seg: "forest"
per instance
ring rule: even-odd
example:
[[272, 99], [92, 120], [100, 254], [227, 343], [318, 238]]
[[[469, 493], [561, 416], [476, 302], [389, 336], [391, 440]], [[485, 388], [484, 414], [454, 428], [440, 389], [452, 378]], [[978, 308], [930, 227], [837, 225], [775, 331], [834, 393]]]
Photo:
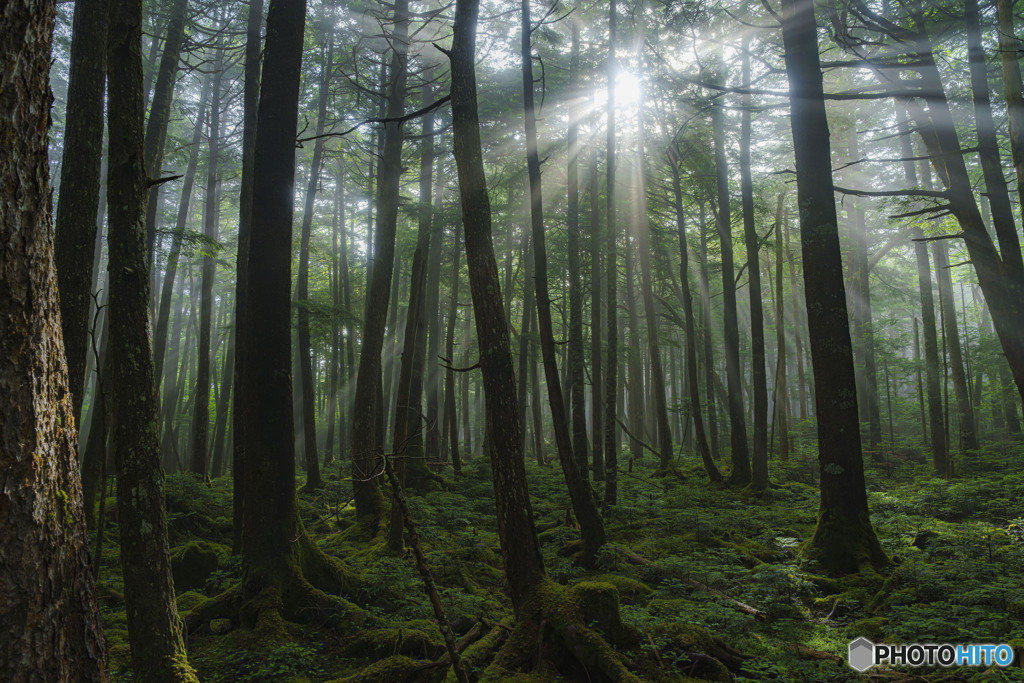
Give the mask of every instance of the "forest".
[[1024, 681], [1024, 257], [1024, 90], [1021, 73], [1024, 3], [1006, 0], [2, 0], [0, 25], [0, 682], [61, 682], [822, 681]]

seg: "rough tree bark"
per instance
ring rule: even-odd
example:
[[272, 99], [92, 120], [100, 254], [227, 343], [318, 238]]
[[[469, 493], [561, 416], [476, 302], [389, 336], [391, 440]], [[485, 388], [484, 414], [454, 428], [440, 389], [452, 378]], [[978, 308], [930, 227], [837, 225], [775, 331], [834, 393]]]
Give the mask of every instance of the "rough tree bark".
[[783, 0], [783, 40], [788, 74], [801, 229], [805, 290], [813, 371], [815, 376], [821, 498], [817, 528], [807, 547], [829, 572], [839, 574], [856, 572], [864, 563], [880, 567], [888, 562], [870, 523], [864, 478], [856, 399], [856, 388], [833, 187], [828, 123], [825, 111], [813, 0]]
[[133, 674], [147, 681], [198, 681], [187, 661], [181, 625], [174, 598], [164, 507], [163, 472], [161, 467], [159, 413], [149, 332], [150, 277], [147, 265], [145, 223], [147, 179], [143, 151], [143, 109], [141, 45], [142, 0], [112, 0], [108, 48], [109, 79], [107, 121], [110, 134], [108, 172], [110, 308], [110, 352], [117, 362], [112, 364], [115, 459], [118, 471], [118, 513], [125, 600]]
[[62, 325], [73, 411], [76, 423], [80, 425], [82, 402], [85, 387], [88, 352], [89, 321], [94, 265], [93, 257], [97, 231], [97, 212], [100, 194], [103, 141], [103, 108], [106, 67], [107, 0], [84, 0], [76, 2], [71, 47], [60, 188], [56, 213], [56, 232], [55, 255], [60, 296]]
[[0, 123], [0, 239], [5, 252], [0, 265], [0, 385], [6, 408], [0, 412], [0, 468], [6, 481], [0, 499], [4, 522], [0, 527], [0, 679], [14, 683], [107, 681], [105, 646], [96, 603], [77, 462], [75, 421], [62, 340], [52, 231], [47, 149], [51, 97], [48, 78], [55, 11], [53, 0], [15, 0], [0, 7]]

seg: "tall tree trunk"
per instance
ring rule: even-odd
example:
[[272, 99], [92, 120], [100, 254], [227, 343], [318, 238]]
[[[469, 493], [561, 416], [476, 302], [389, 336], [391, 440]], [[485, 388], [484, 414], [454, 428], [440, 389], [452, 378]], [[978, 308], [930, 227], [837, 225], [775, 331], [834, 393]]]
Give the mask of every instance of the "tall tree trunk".
[[[854, 272], [853, 292], [854, 300], [854, 333], [855, 357], [860, 355], [860, 365], [864, 372], [858, 379], [858, 402], [861, 421], [869, 424], [868, 439], [870, 448], [875, 449], [882, 443], [881, 426], [870, 288], [870, 267], [868, 259], [868, 229], [865, 221], [863, 204], [856, 198], [850, 198], [854, 238], [854, 256], [851, 260]], [[849, 155], [852, 160], [860, 160], [857, 135], [855, 128], [850, 131]]]
[[[7, 681], [107, 681], [105, 644], [96, 602], [76, 455], [75, 406], [71, 398], [60, 326], [60, 306], [53, 252], [47, 148], [51, 96], [48, 78], [55, 11], [54, 1], [24, 1], [8, 3], [0, 12], [0, 72], [5, 80], [0, 93], [0, 138], [6, 147], [0, 158], [0, 240], [5, 255], [0, 261], [0, 382], [4, 387], [5, 409], [0, 413], [0, 471], [4, 471], [3, 520], [0, 530], [0, 679]], [[85, 219], [95, 221], [95, 203]]]
[[141, 42], [142, 0], [113, 0], [110, 4], [108, 118], [110, 141], [108, 182], [110, 277], [110, 351], [117, 360], [112, 366], [116, 461], [118, 465], [118, 512], [125, 599], [133, 673], [146, 681], [199, 681], [187, 662], [181, 624], [174, 599], [164, 505], [163, 475], [160, 459], [159, 411], [149, 333], [150, 280], [146, 259], [145, 225], [147, 176], [144, 161]]
[[[364, 321], [355, 396], [352, 433], [353, 445], [353, 478], [357, 516], [369, 520], [374, 527], [383, 514], [383, 500], [376, 481], [372, 476], [378, 465], [377, 459], [384, 446], [383, 440], [378, 440], [378, 409], [382, 397], [377, 396], [381, 380], [381, 358], [393, 271], [403, 139], [402, 123], [392, 121], [384, 126], [384, 147], [381, 163], [378, 210], [374, 240], [372, 274], [366, 298], [366, 315]], [[390, 92], [387, 107], [387, 118], [394, 119], [404, 114], [407, 71], [408, 27], [408, 0], [397, 0], [394, 6]]]
[[[346, 426], [351, 424], [352, 408], [351, 394], [354, 390], [356, 374], [354, 331], [353, 326], [350, 322], [346, 324], [345, 334], [346, 371], [342, 401], [341, 438], [341, 453], [352, 453], [351, 435]], [[352, 310], [351, 281], [349, 273], [348, 242], [345, 213], [344, 177], [339, 165], [338, 181], [339, 223], [341, 244], [340, 267], [340, 275], [344, 307], [350, 316], [354, 315]]]
[[253, 172], [257, 113], [259, 98], [262, 46], [263, 0], [249, 0], [246, 34], [243, 83], [242, 168], [240, 186], [238, 244], [236, 263], [235, 325], [236, 329], [236, 361], [234, 376], [234, 404], [232, 410], [232, 426], [234, 434], [232, 469], [233, 503], [233, 526], [232, 551], [237, 554], [241, 552], [246, 474], [246, 452], [245, 419], [251, 410], [249, 404], [250, 396], [245, 385], [244, 357], [249, 352], [245, 347], [249, 340], [241, 331], [245, 324], [245, 312], [248, 306], [248, 266], [253, 198]]
[[783, 239], [781, 234], [783, 217], [784, 194], [780, 193], [778, 197], [774, 228], [775, 244], [775, 307], [777, 362], [775, 382], [775, 406], [778, 423], [779, 443], [779, 457], [782, 462], [788, 460], [790, 451], [790, 402], [787, 377], [787, 354], [784, 319], [783, 254]]
[[216, 414], [212, 455], [212, 477], [223, 476], [225, 465], [227, 431], [227, 419], [230, 411], [235, 362], [236, 332], [235, 326], [233, 324], [229, 333], [228, 346], [225, 353], [222, 375], [220, 379], [220, 394], [216, 403]]
[[[428, 319], [428, 346], [425, 359], [426, 385], [426, 402], [425, 447], [424, 454], [426, 462], [437, 462], [442, 460], [440, 406], [441, 385], [439, 359], [442, 341], [441, 336], [442, 316], [440, 302], [440, 276], [442, 261], [443, 231], [443, 222], [432, 212], [431, 217], [431, 238], [428, 259], [425, 306]], [[435, 184], [433, 201], [439, 212], [443, 212], [443, 193], [445, 185], [445, 179], [439, 167]], [[431, 100], [435, 97], [432, 87], [429, 94]], [[431, 157], [435, 156], [432, 144]], [[432, 80], [433, 70], [428, 78]], [[424, 96], [425, 105], [427, 92]]]
[[[418, 307], [413, 318], [413, 308], [410, 308], [409, 319], [415, 321], [415, 344], [410, 355], [412, 373], [406, 403], [408, 444], [406, 448], [405, 479], [409, 487], [415, 490], [424, 491], [432, 477], [427, 465], [424, 446], [424, 428], [430, 429], [429, 420], [424, 420], [423, 401], [428, 329], [428, 317], [435, 318], [436, 301], [432, 308], [427, 306], [430, 289], [428, 283], [430, 266], [429, 261], [434, 242], [440, 239], [433, 236], [432, 186], [435, 156], [433, 135], [434, 127], [433, 112], [428, 112], [422, 119], [422, 142], [420, 160], [418, 228], [417, 248], [421, 250], [421, 271], [413, 274], [413, 286], [422, 290], [415, 296], [411, 288], [410, 307], [415, 302]], [[429, 106], [435, 99], [429, 75], [422, 91], [423, 106]], [[393, 516], [393, 521], [400, 521], [400, 511], [393, 504], [392, 513], [399, 513], [397, 518]], [[437, 182], [441, 183], [441, 175], [439, 171]], [[406, 356], [403, 352], [403, 369]], [[407, 322], [407, 339], [409, 334]]]
[[[751, 96], [745, 93], [741, 99], [740, 167], [741, 195], [747, 263], [752, 359], [751, 379], [753, 398], [753, 437], [752, 472], [754, 489], [764, 490], [768, 485], [768, 400], [761, 279], [759, 255], [759, 240], [755, 223], [753, 197], [753, 186], [750, 165], [751, 129]], [[741, 82], [750, 85], [750, 72], [749, 35], [744, 33]]]
[[[700, 210], [700, 237], [701, 243], [699, 269], [699, 279], [701, 299], [703, 363], [708, 421], [709, 443], [711, 454], [716, 461], [719, 457], [719, 430], [717, 417], [713, 336], [712, 330], [710, 289], [708, 273], [708, 241], [705, 205], [702, 200]], [[695, 366], [692, 371], [697, 371]]]
[[457, 321], [460, 261], [462, 230], [461, 222], [457, 222], [455, 229], [451, 283], [451, 289], [447, 320], [446, 343], [445, 357], [447, 361], [447, 367], [445, 375], [445, 416], [450, 442], [450, 455], [453, 466], [457, 475], [461, 470], [461, 460], [459, 451], [458, 424], [456, 412], [456, 396], [454, 364], [454, 338]]
[[736, 284], [733, 254], [730, 200], [728, 182], [728, 170], [725, 148], [725, 116], [721, 102], [716, 100], [711, 109], [717, 188], [717, 200], [718, 208], [716, 222], [721, 244], [723, 296], [724, 344], [726, 365], [732, 470], [729, 479], [732, 484], [748, 484], [751, 480], [750, 459], [748, 449], [745, 412], [743, 402], [736, 296]]
[[1019, 209], [1022, 213], [1022, 227], [1024, 227], [1024, 182], [1020, 182], [1024, 175], [1024, 90], [1019, 62], [1021, 51], [1021, 46], [1014, 29], [1013, 0], [996, 0], [998, 23], [998, 42], [1004, 87], [1004, 98], [1007, 109], [1007, 118], [1012, 160], [1016, 171], [1019, 202]]
[[[1006, 181], [1003, 172], [992, 109], [989, 89], [986, 60], [982, 40], [977, 0], [965, 0], [964, 6], [968, 53], [968, 58], [974, 115], [977, 130], [979, 158], [985, 182], [986, 194], [991, 211], [993, 222], [997, 229], [1003, 259], [1021, 261], [1021, 251]], [[1012, 132], [1016, 132], [1014, 117], [1010, 113], [1009, 120], [1011, 126], [1011, 146], [1014, 141]], [[1018, 70], [1017, 83], [1021, 83]], [[1011, 86], [1011, 100], [1013, 95]]]
[[[953, 294], [947, 248], [943, 241], [934, 241], [932, 245], [932, 253], [935, 263], [941, 304], [945, 313], [943, 323], [949, 354], [949, 361], [957, 407], [959, 442], [960, 450], [977, 450], [979, 446], [964, 366], [963, 356]], [[947, 463], [948, 470], [952, 472], [952, 465]]]
[[476, 99], [475, 50], [476, 25], [479, 9], [478, 0], [457, 0], [451, 54], [451, 98], [454, 132], [454, 153], [458, 170], [467, 258], [479, 344], [479, 355], [484, 384], [491, 444], [490, 453], [500, 542], [510, 594], [515, 612], [524, 616], [530, 601], [544, 576], [544, 567], [535, 528], [525, 473], [521, 436], [518, 428], [515, 384], [508, 333], [501, 301], [499, 277], [491, 240], [491, 211], [484, 170]]
[[804, 317], [801, 313], [793, 251], [790, 246], [789, 213], [788, 206], [784, 212], [783, 224], [785, 247], [787, 256], [792, 304], [792, 316], [794, 331], [794, 337], [795, 359], [797, 371], [799, 406], [800, 421], [806, 420], [808, 416], [808, 394], [805, 377], [805, 365], [803, 355], [802, 327], [801, 322]]
[[791, 114], [800, 215], [805, 289], [813, 371], [815, 376], [821, 498], [817, 528], [808, 546], [829, 572], [840, 574], [856, 572], [865, 562], [878, 567], [888, 563], [872, 528], [867, 503], [856, 401], [856, 388], [831, 169], [829, 132], [825, 108], [813, 0], [783, 0], [783, 38], [789, 83]]
[[618, 238], [616, 208], [616, 189], [615, 185], [616, 153], [615, 81], [617, 73], [615, 48], [617, 9], [616, 0], [611, 0], [609, 7], [609, 35], [607, 89], [607, 160], [606, 257], [604, 265], [606, 270], [606, 350], [607, 371], [602, 379], [604, 391], [604, 435], [605, 479], [604, 506], [611, 507], [617, 503], [617, 460], [619, 443], [617, 429], [618, 362], [617, 271], [616, 242]]
[[305, 456], [304, 460], [307, 473], [306, 489], [315, 490], [324, 486], [320, 471], [315, 413], [314, 383], [309, 321], [310, 317], [308, 289], [311, 234], [317, 188], [319, 184], [323, 161], [324, 143], [323, 133], [327, 112], [327, 107], [334, 60], [334, 40], [332, 34], [328, 39], [329, 45], [321, 67], [314, 146], [304, 204], [304, 210], [300, 238], [299, 268], [296, 285], [298, 354], [300, 369], [300, 387]]
[[[534, 279], [535, 250], [533, 249], [531, 235], [525, 234], [523, 240], [524, 262], [523, 313], [519, 336], [519, 360], [517, 368], [518, 376], [518, 421], [522, 442], [526, 445], [527, 413], [530, 402], [527, 397], [530, 381], [529, 368], [534, 363], [530, 348], [532, 337], [532, 327], [536, 302], [535, 297], [531, 296], [532, 283]], [[538, 456], [543, 463], [543, 454]]]
[[[165, 144], [182, 45], [184, 37], [188, 0], [173, 0], [170, 10], [164, 47], [155, 84], [152, 103], [146, 125], [144, 146], [145, 172], [150, 179], [157, 179], [161, 176]], [[148, 189], [148, 200], [146, 217], [147, 261], [150, 270], [154, 270], [154, 262], [157, 224], [157, 212], [162, 184], [155, 184]]]
[[[198, 370], [194, 388], [195, 406], [191, 428], [189, 472], [204, 477], [208, 468], [207, 455], [209, 432], [209, 404], [213, 294], [215, 266], [213, 257], [207, 253], [204, 257], [202, 265], [200, 307], [200, 329], [198, 351]], [[220, 93], [223, 68], [223, 51], [218, 42], [218, 53], [214, 66], [215, 71], [209, 119], [209, 152], [205, 193], [206, 201], [204, 209], [204, 235], [211, 245], [216, 241], [219, 218], [219, 191], [218, 168], [220, 126]]]
[[569, 396], [571, 400], [571, 416], [574, 453], [581, 477], [585, 480], [589, 478], [589, 445], [587, 435], [585, 404], [585, 384], [583, 334], [583, 286], [580, 259], [580, 245], [583, 238], [579, 220], [579, 118], [580, 22], [579, 15], [581, 11], [579, 0], [575, 0], [574, 9], [575, 16], [570, 18], [571, 42], [569, 84], [571, 101], [570, 106], [568, 135], [567, 202], [567, 233], [569, 308], [568, 350], [569, 358]]
[[697, 370], [696, 333], [689, 276], [689, 261], [686, 234], [682, 187], [680, 174], [678, 153], [674, 147], [669, 150], [669, 162], [672, 174], [673, 200], [678, 233], [680, 253], [680, 276], [684, 313], [688, 393], [690, 414], [693, 421], [697, 446], [704, 467], [711, 482], [722, 482], [722, 476], [714, 462], [708, 442], [700, 409], [699, 379]]
[[527, 162], [529, 180], [532, 236], [536, 272], [534, 287], [537, 302], [538, 328], [545, 377], [558, 455], [574, 512], [580, 525], [583, 547], [580, 561], [583, 567], [592, 567], [596, 561], [598, 552], [605, 542], [604, 526], [596, 505], [594, 494], [578, 463], [574, 452], [569, 418], [566, 414], [555, 354], [555, 344], [548, 286], [547, 258], [543, 218], [542, 179], [538, 145], [532, 62], [532, 28], [530, 16], [530, 0], [521, 0], [521, 47]]
[[68, 368], [68, 382], [71, 392], [72, 410], [76, 423], [80, 425], [89, 343], [89, 315], [95, 266], [93, 257], [97, 231], [97, 211], [99, 202], [103, 145], [103, 113], [106, 66], [105, 49], [107, 34], [107, 0], [83, 0], [75, 5], [71, 48], [60, 187], [56, 215], [55, 257], [60, 298], [62, 329]]
[[171, 308], [171, 300], [179, 262], [184, 233], [187, 224], [190, 204], [197, 170], [203, 123], [207, 115], [206, 107], [214, 77], [208, 73], [204, 78], [190, 147], [189, 158], [184, 177], [171, 246], [168, 253], [158, 310], [154, 339], [155, 373], [158, 389], [163, 379], [163, 372], [168, 340], [168, 326]]
[[590, 221], [591, 309], [591, 434], [593, 477], [594, 481], [603, 481], [605, 477], [604, 451], [603, 400], [602, 346], [601, 323], [601, 276], [602, 268], [600, 247], [603, 237], [600, 227], [600, 209], [596, 141], [592, 141], [590, 147], [590, 172], [589, 185]]

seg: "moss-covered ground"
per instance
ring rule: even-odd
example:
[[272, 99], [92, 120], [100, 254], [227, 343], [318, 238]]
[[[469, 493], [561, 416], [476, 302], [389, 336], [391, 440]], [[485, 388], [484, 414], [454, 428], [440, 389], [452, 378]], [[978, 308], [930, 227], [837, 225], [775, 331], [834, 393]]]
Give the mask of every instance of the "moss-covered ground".
[[[999, 444], [960, 459], [958, 479], [937, 479], [913, 449], [889, 454], [884, 466], [867, 465], [872, 522], [893, 564], [891, 571], [828, 579], [799, 550], [812, 533], [817, 511], [816, 462], [797, 453], [788, 463], [772, 462], [774, 485], [763, 498], [736, 488], [708, 485], [698, 462], [685, 456], [678, 463], [686, 478], [652, 478], [654, 458], [643, 460], [620, 478], [619, 505], [605, 514], [610, 544], [592, 571], [579, 568], [566, 550], [579, 536], [567, 521], [568, 498], [559, 468], [527, 463], [535, 512], [549, 574], [556, 583], [580, 588], [565, 596], [617, 591], [622, 621], [595, 619], [588, 625], [596, 632], [611, 628], [627, 634], [602, 633], [617, 649], [624, 667], [641, 680], [865, 681], [844, 663], [848, 642], [862, 635], [876, 642], [1013, 643], [1018, 657], [1012, 669], [874, 669], [875, 680], [1024, 681], [1024, 578], [1024, 447]], [[189, 658], [203, 681], [425, 681], [455, 679], [443, 664], [444, 645], [409, 552], [398, 556], [387, 552], [386, 531], [367, 539], [348, 505], [351, 487], [340, 470], [326, 469], [326, 488], [299, 496], [307, 530], [324, 550], [342, 560], [363, 579], [357, 594], [344, 596], [380, 620], [373, 628], [319, 627], [281, 622], [260, 629], [232, 629], [229, 620], [213, 620], [209, 632], [189, 636]], [[511, 610], [503, 585], [489, 470], [479, 456], [468, 462], [449, 490], [410, 496], [410, 505], [444, 604], [458, 636], [474, 630], [480, 637], [463, 655], [472, 679], [508, 680], [510, 676], [494, 662], [497, 644], [508, 639]], [[167, 509], [181, 615], [240, 579], [239, 559], [231, 554], [231, 481], [223, 477], [207, 485], [187, 475], [167, 476]], [[114, 680], [131, 680], [116, 528], [111, 500], [99, 590]], [[601, 680], [597, 672], [542, 666], [516, 680]], [[766, 620], [739, 610], [733, 599], [762, 611]], [[542, 624], [535, 646], [539, 663], [545, 645]], [[704, 592], [694, 581], [718, 592]]]

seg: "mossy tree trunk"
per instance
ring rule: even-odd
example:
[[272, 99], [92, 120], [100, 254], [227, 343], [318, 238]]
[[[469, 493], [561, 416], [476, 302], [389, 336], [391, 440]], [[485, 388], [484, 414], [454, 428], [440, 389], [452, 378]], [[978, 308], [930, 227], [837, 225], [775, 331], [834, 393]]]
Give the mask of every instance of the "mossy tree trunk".
[[[0, 240], [5, 254], [0, 263], [0, 379], [6, 408], [0, 412], [0, 466], [5, 482], [0, 500], [4, 520], [0, 528], [0, 679], [14, 683], [26, 681], [107, 681], [105, 646], [97, 608], [78, 470], [74, 406], [64, 357], [51, 214], [47, 151], [50, 101], [49, 75], [55, 8], [53, 0], [14, 0], [0, 9], [0, 70], [4, 80], [0, 92], [0, 138], [5, 152], [0, 157]], [[95, 207], [86, 220], [95, 220]]]
[[832, 178], [828, 123], [824, 103], [813, 0], [784, 0], [782, 4], [785, 60], [789, 77], [791, 120], [794, 144], [810, 346], [816, 390], [821, 498], [818, 523], [808, 547], [828, 571], [841, 574], [855, 572], [863, 565], [883, 566], [887, 562], [870, 522], [864, 478], [856, 398], [856, 388]]
[[159, 413], [149, 335], [150, 278], [147, 263], [145, 225], [147, 178], [144, 164], [141, 42], [142, 0], [115, 0], [110, 4], [108, 129], [114, 132], [110, 137], [108, 182], [110, 277], [110, 352], [117, 362], [112, 364], [115, 457], [118, 467], [118, 512], [125, 599], [133, 673], [138, 679], [149, 681], [197, 681], [187, 662], [180, 620], [176, 609], [171, 573], [164, 507], [163, 472], [161, 467]]

